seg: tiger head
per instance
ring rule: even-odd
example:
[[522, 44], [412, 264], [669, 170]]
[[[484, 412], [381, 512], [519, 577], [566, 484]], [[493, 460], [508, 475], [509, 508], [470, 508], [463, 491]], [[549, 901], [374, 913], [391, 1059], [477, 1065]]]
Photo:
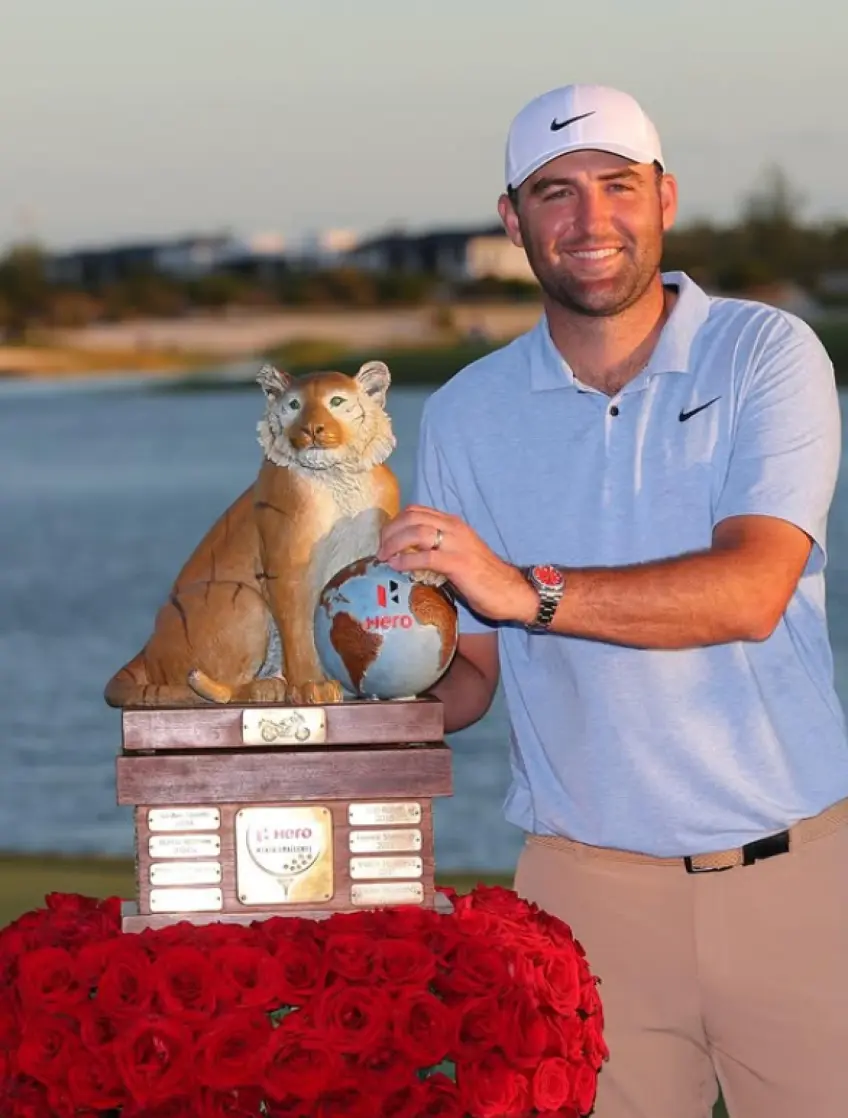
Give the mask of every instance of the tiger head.
[[256, 377], [266, 396], [266, 411], [257, 428], [259, 442], [267, 458], [277, 465], [308, 473], [330, 470], [346, 472], [368, 471], [387, 459], [397, 444], [385, 405], [390, 378], [388, 367], [380, 360], [364, 363], [354, 377], [335, 371], [319, 371], [295, 377], [266, 363]]

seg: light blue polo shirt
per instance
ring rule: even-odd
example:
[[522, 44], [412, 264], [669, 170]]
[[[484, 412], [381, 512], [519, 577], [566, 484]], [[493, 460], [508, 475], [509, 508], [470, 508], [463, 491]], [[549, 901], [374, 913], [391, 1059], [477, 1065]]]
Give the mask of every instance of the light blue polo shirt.
[[[825, 611], [826, 520], [837, 477], [841, 443], [839, 406], [831, 361], [812, 330], [798, 318], [761, 304], [709, 296], [683, 272], [663, 275], [680, 293], [648, 366], [613, 399], [580, 384], [553, 346], [544, 316], [530, 332], [462, 370], [430, 396], [423, 412], [415, 500], [463, 517], [496, 552], [513, 563], [555, 562], [569, 567], [627, 565], [708, 548], [715, 523], [734, 514], [766, 514], [796, 523], [816, 541], [805, 573], [773, 635], [763, 642], [737, 642], [688, 650], [644, 650], [507, 626], [498, 627], [502, 685], [512, 726], [511, 783], [505, 803], [506, 819], [529, 832], [564, 835], [588, 843], [669, 856], [735, 847], [817, 812], [848, 793], [846, 726], [834, 686]], [[488, 625], [460, 606], [462, 632], [487, 631]]]

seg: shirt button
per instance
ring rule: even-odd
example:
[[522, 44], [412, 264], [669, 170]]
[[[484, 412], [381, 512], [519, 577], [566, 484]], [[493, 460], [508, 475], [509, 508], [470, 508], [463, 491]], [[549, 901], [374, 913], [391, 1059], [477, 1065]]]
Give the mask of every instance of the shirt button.
[[616, 405], [612, 405], [609, 409], [609, 414], [614, 417], [619, 416], [619, 409]]

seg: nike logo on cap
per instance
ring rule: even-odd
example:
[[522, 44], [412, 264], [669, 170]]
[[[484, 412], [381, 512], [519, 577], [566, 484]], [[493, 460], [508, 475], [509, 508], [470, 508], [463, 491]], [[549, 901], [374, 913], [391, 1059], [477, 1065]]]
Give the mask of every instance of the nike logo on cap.
[[688, 411], [681, 409], [678, 417], [680, 422], [684, 422], [709, 407], [721, 397], [718, 396], [697, 407]]
[[573, 117], [561, 122], [555, 118], [551, 123], [550, 130], [554, 132], [561, 130], [569, 125], [592, 115], [594, 115], [594, 110]]

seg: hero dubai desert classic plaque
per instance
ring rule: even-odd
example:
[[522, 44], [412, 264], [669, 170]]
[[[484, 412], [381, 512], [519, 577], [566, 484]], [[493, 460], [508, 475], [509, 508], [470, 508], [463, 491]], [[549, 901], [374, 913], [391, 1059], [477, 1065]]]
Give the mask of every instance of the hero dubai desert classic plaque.
[[456, 609], [449, 589], [431, 572], [404, 576], [375, 559], [382, 527], [400, 508], [399, 486], [386, 461], [396, 444], [385, 403], [391, 376], [383, 363], [371, 360], [354, 375], [320, 371], [296, 378], [267, 365], [257, 375], [266, 402], [258, 427], [262, 461], [246, 489], [210, 528], [178, 573], [142, 650], [119, 669], [105, 687], [105, 701], [122, 712], [122, 747], [117, 760], [117, 801], [134, 808], [137, 897], [125, 907], [124, 928], [132, 930], [184, 920], [249, 922], [287, 914], [315, 916], [367, 907], [435, 904], [433, 800], [452, 793], [452, 776], [441, 705], [428, 691], [449, 667], [457, 645]]

